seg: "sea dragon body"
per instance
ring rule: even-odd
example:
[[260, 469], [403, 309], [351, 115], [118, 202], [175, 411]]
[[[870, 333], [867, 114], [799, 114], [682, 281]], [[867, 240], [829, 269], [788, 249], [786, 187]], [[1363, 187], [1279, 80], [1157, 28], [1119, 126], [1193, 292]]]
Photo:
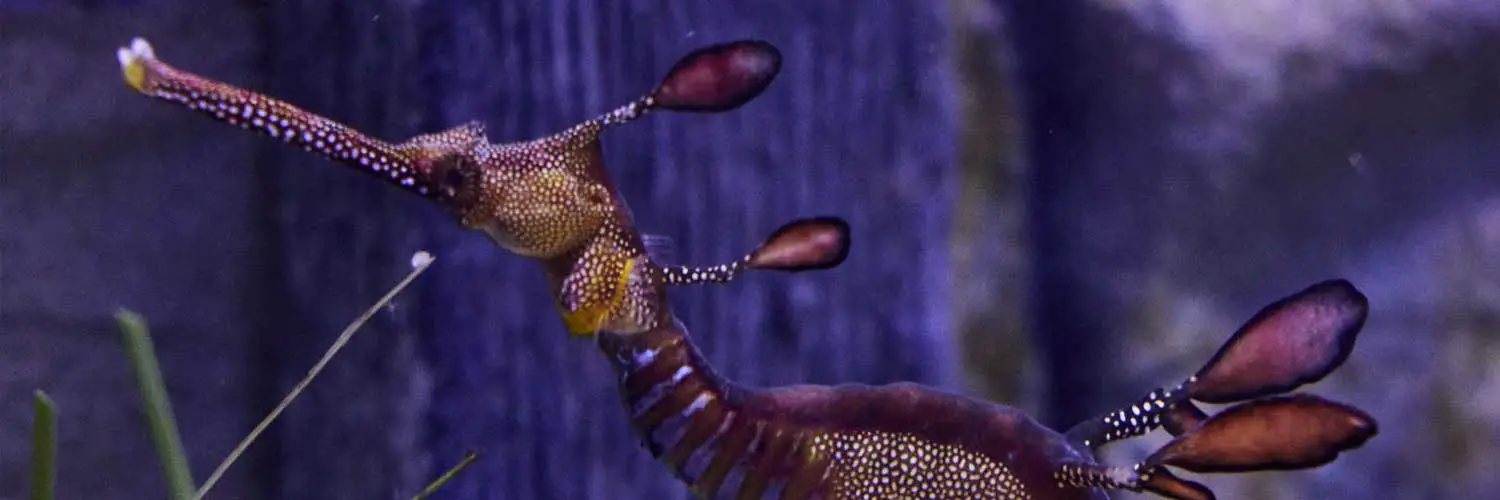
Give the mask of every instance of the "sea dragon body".
[[[1357, 409], [1310, 395], [1275, 396], [1324, 377], [1346, 359], [1366, 316], [1366, 298], [1345, 280], [1324, 281], [1268, 306], [1241, 328], [1203, 369], [1171, 389], [1155, 391], [1130, 406], [1058, 433], [1012, 408], [914, 384], [818, 386], [806, 385], [760, 389], [739, 386], [713, 371], [670, 309], [668, 286], [727, 282], [749, 269], [795, 272], [836, 267], [848, 256], [849, 225], [834, 217], [814, 217], [788, 222], [740, 260], [708, 267], [667, 266], [654, 260], [625, 203], [605, 173], [599, 135], [608, 126], [634, 121], [652, 110], [720, 112], [736, 109], [763, 92], [780, 69], [780, 53], [766, 42], [742, 41], [704, 47], [679, 60], [653, 92], [609, 113], [549, 137], [510, 144], [491, 144], [475, 122], [392, 144], [267, 96], [189, 73], [162, 63], [143, 39], [118, 52], [126, 83], [134, 89], [324, 155], [452, 210], [464, 227], [484, 232], [501, 247], [541, 263], [563, 322], [572, 334], [591, 336], [618, 372], [623, 403], [644, 446], [700, 498], [865, 499], [1099, 499], [1110, 489], [1145, 491], [1180, 499], [1214, 498], [1206, 487], [1174, 476], [1166, 466], [1201, 472], [1295, 469], [1321, 465], [1375, 435], [1375, 421]], [[1177, 438], [1131, 467], [1109, 467], [1096, 462], [1093, 451], [1109, 442], [1138, 435], [1162, 426]], [[1191, 401], [1216, 403], [1245, 402], [1209, 417]]]

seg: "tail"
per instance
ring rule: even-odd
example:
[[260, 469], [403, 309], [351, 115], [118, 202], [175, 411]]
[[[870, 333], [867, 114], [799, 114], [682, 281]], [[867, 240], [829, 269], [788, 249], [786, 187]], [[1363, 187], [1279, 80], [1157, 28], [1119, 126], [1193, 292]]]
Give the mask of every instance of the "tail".
[[[1142, 462], [1127, 470], [1094, 466], [1074, 466], [1072, 474], [1080, 482], [1135, 491], [1151, 491], [1167, 497], [1189, 499], [1212, 498], [1212, 493], [1198, 484], [1176, 478], [1164, 467], [1168, 465], [1195, 472], [1236, 472], [1305, 469], [1328, 464], [1342, 452], [1359, 447], [1378, 432], [1375, 420], [1356, 408], [1312, 395], [1280, 395], [1324, 378], [1346, 360], [1368, 315], [1368, 299], [1345, 279], [1320, 282], [1263, 308], [1235, 333], [1202, 369], [1174, 388], [1154, 391], [1130, 406], [1082, 423], [1067, 431], [1067, 437], [1076, 444], [1093, 448], [1163, 427], [1176, 437]], [[1206, 415], [1192, 400], [1215, 404], [1240, 403], [1212, 416]]]

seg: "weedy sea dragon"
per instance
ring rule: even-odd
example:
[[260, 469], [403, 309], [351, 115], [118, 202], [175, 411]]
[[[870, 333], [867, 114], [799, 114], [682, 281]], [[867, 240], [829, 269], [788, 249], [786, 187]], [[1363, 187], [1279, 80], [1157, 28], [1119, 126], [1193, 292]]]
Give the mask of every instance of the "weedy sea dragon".
[[[176, 69], [156, 59], [150, 45], [138, 38], [117, 52], [126, 83], [133, 89], [324, 155], [452, 210], [464, 227], [484, 232], [501, 247], [541, 263], [568, 331], [591, 337], [617, 370], [624, 405], [643, 445], [700, 498], [948, 499], [952, 498], [1062, 499], [1107, 498], [1108, 489], [1147, 491], [1177, 499], [1214, 498], [1208, 488], [1172, 474], [1169, 466], [1199, 473], [1309, 468], [1325, 464], [1376, 434], [1375, 420], [1357, 409], [1308, 394], [1283, 394], [1324, 377], [1347, 359], [1367, 315], [1367, 298], [1345, 280], [1324, 281], [1269, 305], [1240, 328], [1205, 366], [1182, 382], [1062, 433], [1049, 429], [1018, 410], [911, 383], [755, 388], [738, 385], [715, 372], [690, 340], [686, 328], [671, 312], [666, 292], [668, 286], [728, 282], [748, 268], [794, 272], [835, 267], [845, 260], [850, 246], [849, 226], [837, 217], [812, 217], [788, 222], [742, 259], [710, 267], [668, 266], [655, 262], [627, 207], [605, 173], [599, 136], [606, 127], [632, 121], [653, 110], [721, 112], [737, 109], [766, 89], [781, 68], [781, 54], [761, 41], [738, 41], [700, 48], [681, 59], [652, 92], [620, 108], [549, 137], [523, 142], [492, 145], [475, 122], [397, 143], [385, 142], [276, 99]], [[1105, 443], [1143, 434], [1161, 426], [1176, 437], [1134, 466], [1112, 467], [1096, 462], [1093, 452]], [[1192, 402], [1240, 403], [1209, 417]]]

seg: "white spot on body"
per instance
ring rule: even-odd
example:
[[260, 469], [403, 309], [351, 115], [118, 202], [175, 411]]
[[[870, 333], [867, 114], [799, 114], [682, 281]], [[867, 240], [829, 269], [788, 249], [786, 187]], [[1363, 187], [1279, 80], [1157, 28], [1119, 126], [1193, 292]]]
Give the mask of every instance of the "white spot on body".
[[714, 397], [710, 394], [706, 392], [701, 394], [683, 411], [682, 416], [687, 417], [692, 415], [706, 407], [707, 405]]
[[645, 367], [651, 364], [655, 359], [660, 350], [653, 348], [636, 353], [635, 358], [635, 368], [637, 369]]
[[674, 374], [671, 380], [671, 384], [675, 384], [679, 383], [690, 374], [691, 374], [693, 370], [690, 366], [685, 365], [680, 367]]

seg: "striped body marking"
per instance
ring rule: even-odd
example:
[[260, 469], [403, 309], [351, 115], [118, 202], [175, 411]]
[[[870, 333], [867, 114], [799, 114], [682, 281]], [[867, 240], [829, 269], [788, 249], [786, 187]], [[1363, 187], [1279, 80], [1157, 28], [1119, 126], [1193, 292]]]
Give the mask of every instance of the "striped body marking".
[[[767, 393], [736, 386], [712, 371], [678, 325], [632, 336], [600, 335], [600, 348], [610, 357], [620, 374], [619, 387], [628, 415], [645, 448], [691, 488], [696, 497], [710, 499], [866, 499], [889, 498], [952, 499], [1031, 499], [1033, 490], [1006, 463], [958, 443], [940, 443], [921, 435], [920, 427], [899, 422], [856, 424], [840, 423], [836, 415], [784, 415], [772, 409]], [[1045, 498], [1094, 498], [1092, 489], [1067, 487], [1073, 493]], [[1031, 482], [1055, 486], [1044, 471], [1037, 471]], [[868, 387], [864, 392], [887, 390]], [[891, 389], [892, 395], [905, 389]]]

